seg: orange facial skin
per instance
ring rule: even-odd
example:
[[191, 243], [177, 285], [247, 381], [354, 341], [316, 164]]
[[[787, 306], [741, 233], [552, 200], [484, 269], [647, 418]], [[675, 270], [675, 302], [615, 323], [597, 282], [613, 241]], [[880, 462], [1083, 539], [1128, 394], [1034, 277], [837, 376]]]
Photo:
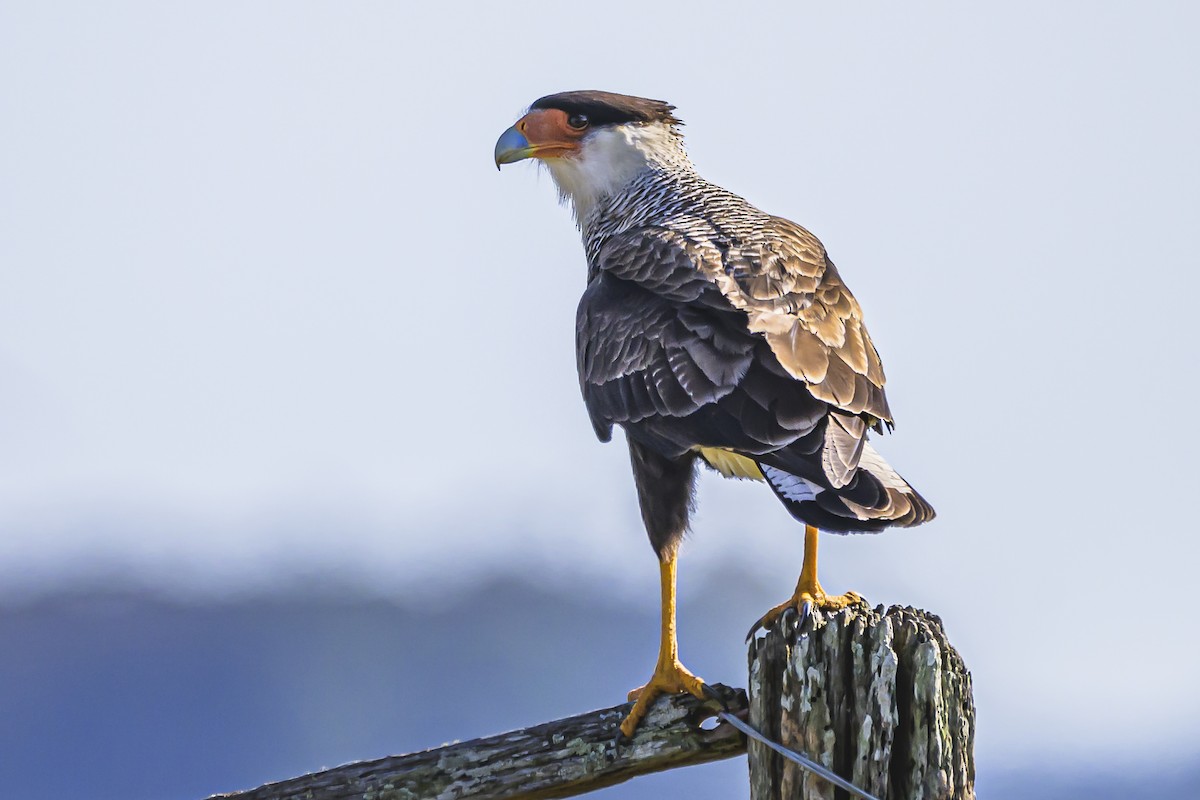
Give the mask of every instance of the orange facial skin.
[[530, 149], [530, 156], [538, 158], [558, 158], [574, 155], [580, 151], [580, 142], [587, 131], [587, 127], [576, 129], [569, 125], [567, 112], [557, 109], [540, 109], [532, 111], [519, 120], [514, 127], [527, 138]]

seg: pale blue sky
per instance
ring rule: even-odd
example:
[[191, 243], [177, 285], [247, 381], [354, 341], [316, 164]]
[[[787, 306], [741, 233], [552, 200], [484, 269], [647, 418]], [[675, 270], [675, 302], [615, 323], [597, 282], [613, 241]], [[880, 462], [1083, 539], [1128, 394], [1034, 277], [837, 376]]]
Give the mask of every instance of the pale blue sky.
[[[585, 272], [577, 235], [549, 180], [527, 164], [495, 174], [492, 142], [540, 94], [597, 87], [675, 102], [696, 164], [706, 176], [820, 235], [862, 305], [886, 366], [898, 430], [878, 446], [939, 508], [939, 520], [918, 530], [828, 541], [823, 577], [827, 587], [940, 612], [975, 674], [982, 746], [995, 757], [1180, 757], [1179, 732], [1196, 730], [1194, 619], [1196, 433], [1180, 400], [1194, 395], [1198, 113], [1195, 10], [1183, 4], [1026, 3], [843, 7], [802, 3], [759, 4], [733, 15], [726, 3], [491, 4], [487, 6], [288, 2], [198, 4], [9, 2], [0, 8], [0, 590], [8, 599], [63, 589], [100, 574], [184, 594], [246, 592], [321, 573], [407, 599], [495, 569], [539, 570], [619, 596], [656, 595], [655, 566], [637, 517], [624, 448], [595, 442], [574, 379], [573, 316]], [[730, 560], [754, 566], [785, 595], [800, 563], [799, 531], [764, 488], [704, 480], [696, 532], [683, 560], [684, 584]], [[1109, 699], [1131, 657], [1156, 659], [1163, 655], [1128, 706]]]

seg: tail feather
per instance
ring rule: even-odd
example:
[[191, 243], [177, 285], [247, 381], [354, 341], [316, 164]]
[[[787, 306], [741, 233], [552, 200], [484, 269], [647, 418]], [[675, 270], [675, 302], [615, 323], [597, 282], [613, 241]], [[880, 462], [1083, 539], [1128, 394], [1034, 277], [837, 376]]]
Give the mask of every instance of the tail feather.
[[854, 475], [841, 486], [835, 486], [823, 473], [799, 475], [782, 467], [777, 460], [775, 465], [760, 461], [759, 466], [768, 483], [782, 503], [796, 519], [830, 532], [874, 532], [890, 527], [911, 527], [933, 519], [936, 514], [931, 505], [897, 473], [869, 443], [864, 442]]

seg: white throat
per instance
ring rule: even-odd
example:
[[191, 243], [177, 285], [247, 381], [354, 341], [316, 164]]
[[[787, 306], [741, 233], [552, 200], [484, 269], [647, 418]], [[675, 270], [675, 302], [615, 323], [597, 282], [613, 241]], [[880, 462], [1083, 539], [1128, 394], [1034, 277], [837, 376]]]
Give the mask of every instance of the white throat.
[[649, 124], [626, 124], [596, 129], [585, 138], [578, 153], [570, 157], [550, 159], [543, 162], [549, 170], [563, 200], [571, 203], [577, 223], [583, 228], [588, 215], [599, 200], [619, 191], [646, 170], [692, 171], [692, 166], [683, 147], [681, 136], [666, 124], [653, 123]]

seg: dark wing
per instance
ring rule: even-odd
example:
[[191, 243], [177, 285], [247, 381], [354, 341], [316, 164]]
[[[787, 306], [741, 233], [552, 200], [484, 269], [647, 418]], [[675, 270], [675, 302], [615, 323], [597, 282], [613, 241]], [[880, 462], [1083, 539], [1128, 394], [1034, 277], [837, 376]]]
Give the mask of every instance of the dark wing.
[[598, 436], [606, 442], [611, 436], [612, 425], [638, 423], [652, 417], [684, 418], [728, 395], [744, 376], [753, 358], [741, 334], [709, 318], [702, 309], [667, 299], [634, 283], [600, 274], [590, 283], [581, 300], [577, 316], [577, 363], [582, 392]]
[[[713, 267], [697, 268], [708, 242], [694, 242], [662, 228], [633, 230], [609, 239], [594, 262], [593, 277], [580, 303], [577, 318], [577, 356], [581, 389], [598, 436], [607, 441], [613, 424], [620, 424], [665, 454], [676, 455], [698, 447], [719, 447], [757, 456], [794, 444], [823, 424], [830, 408], [782, 365], [768, 339], [749, 330], [747, 313], [731, 301], [712, 277]], [[860, 448], [858, 439], [830, 452], [836, 455], [835, 483], [853, 470]], [[862, 419], [848, 415], [844, 425], [863, 434], [866, 428]], [[823, 436], [807, 445], [820, 463]]]
[[862, 321], [861, 307], [844, 284], [818, 239], [802, 227], [779, 217], [767, 217], [751, 236], [726, 236], [714, 226], [686, 232], [662, 228], [639, 228], [610, 238], [598, 253], [598, 269], [680, 301], [711, 300], [714, 288], [727, 305], [745, 312], [748, 331], [764, 335], [780, 365], [794, 377], [804, 382], [815, 397], [853, 415], [864, 414], [876, 421], [892, 422], [884, 391], [885, 377], [880, 358]]

